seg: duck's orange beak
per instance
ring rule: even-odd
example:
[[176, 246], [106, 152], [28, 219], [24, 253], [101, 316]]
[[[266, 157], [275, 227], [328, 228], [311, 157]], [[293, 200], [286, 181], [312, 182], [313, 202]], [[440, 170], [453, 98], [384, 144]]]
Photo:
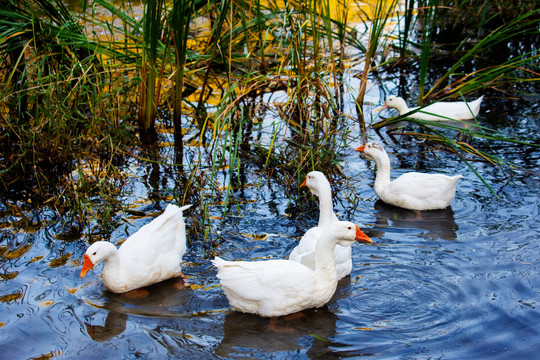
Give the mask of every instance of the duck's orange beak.
[[373, 110], [375, 112], [381, 111], [385, 109], [388, 109], [389, 107], [386, 103], [386, 101], [383, 105]]
[[364, 152], [365, 146], [366, 145], [363, 145], [355, 149], [355, 151]]
[[306, 184], [307, 179], [308, 178], [304, 179], [305, 180], [301, 183], [300, 188], [305, 187], [307, 187], [307, 182]]
[[373, 243], [371, 239], [363, 232], [360, 230], [358, 226], [356, 226], [356, 235], [355, 239], [356, 241], [361, 242]]
[[86, 274], [94, 265], [87, 254], [85, 254], [84, 257], [84, 262], [83, 267], [80, 274], [80, 277], [83, 278]]

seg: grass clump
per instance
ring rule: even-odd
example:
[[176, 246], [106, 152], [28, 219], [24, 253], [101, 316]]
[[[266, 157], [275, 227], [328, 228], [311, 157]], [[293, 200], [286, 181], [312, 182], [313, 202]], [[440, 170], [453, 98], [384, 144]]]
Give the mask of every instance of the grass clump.
[[[135, 129], [129, 121], [123, 121], [130, 106], [125, 97], [126, 85], [104, 68], [96, 55], [96, 43], [87, 39], [82, 29], [61, 2], [34, 1], [9, 1], [1, 11], [0, 32], [2, 36], [0, 51], [0, 108], [0, 148], [3, 154], [0, 166], [0, 187], [4, 200], [12, 199], [28, 206], [47, 204], [56, 209], [61, 214], [71, 214], [84, 217], [91, 201], [84, 205], [84, 197], [110, 195], [121, 192], [114, 184], [118, 179], [118, 174], [114, 174], [114, 167], [134, 144], [131, 140]], [[79, 165], [88, 163], [103, 164], [99, 177], [91, 181], [95, 184], [88, 189], [89, 177], [83, 176], [74, 181], [73, 172], [82, 171]]]

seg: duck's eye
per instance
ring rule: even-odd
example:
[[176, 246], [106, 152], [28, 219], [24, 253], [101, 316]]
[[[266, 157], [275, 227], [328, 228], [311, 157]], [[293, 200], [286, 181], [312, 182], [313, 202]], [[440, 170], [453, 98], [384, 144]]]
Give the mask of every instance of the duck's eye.
[[353, 228], [349, 226], [348, 229], [349, 230], [351, 230]]
[[93, 255], [95, 256], [97, 253], [98, 252], [94, 252]]

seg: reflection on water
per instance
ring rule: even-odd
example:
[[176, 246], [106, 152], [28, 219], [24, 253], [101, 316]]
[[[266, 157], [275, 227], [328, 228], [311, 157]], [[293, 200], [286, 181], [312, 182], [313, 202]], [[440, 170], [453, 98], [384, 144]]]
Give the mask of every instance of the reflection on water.
[[85, 322], [87, 334], [94, 340], [100, 342], [106, 341], [110, 340], [120, 334], [123, 333], [126, 328], [126, 324], [128, 316], [125, 314], [114, 311], [109, 311], [103, 326], [99, 325], [92, 325]]
[[231, 312], [225, 316], [223, 327], [224, 336], [216, 350], [217, 355], [225, 357], [238, 357], [251, 356], [262, 357], [266, 354], [284, 352], [320, 356], [331, 352], [328, 348], [331, 343], [329, 339], [336, 333], [337, 316], [323, 307], [322, 309], [304, 311], [297, 316], [283, 317], [272, 320], [249, 314]]
[[90, 305], [105, 309], [109, 311], [134, 315], [164, 317], [191, 316], [193, 308], [185, 305], [192, 301], [193, 295], [190, 288], [186, 287], [182, 279], [177, 279], [172, 279], [133, 292], [129, 292], [125, 294], [116, 294], [106, 290], [102, 291], [105, 288], [92, 288], [85, 301]]
[[[540, 230], [537, 189], [525, 182], [509, 182], [500, 192], [502, 198], [494, 198], [475, 176], [464, 175], [451, 209], [417, 212], [396, 208], [377, 201], [369, 182], [359, 184], [357, 206], [360, 212], [358, 218], [376, 244], [353, 247], [353, 273], [339, 283], [333, 300], [324, 308], [306, 311], [299, 317], [278, 318], [275, 322], [252, 315], [232, 312], [219, 284], [209, 260], [216, 254], [238, 258], [283, 257], [292, 246], [291, 237], [316, 222], [317, 213], [289, 215], [294, 208], [282, 193], [265, 186], [245, 189], [245, 198], [254, 198], [254, 191], [261, 191], [264, 202], [244, 201], [245, 216], [222, 230], [223, 243], [209, 251], [192, 238], [183, 269], [191, 287], [175, 278], [146, 288], [141, 297], [109, 293], [103, 286], [97, 270], [83, 283], [79, 277], [80, 259], [86, 248], [83, 242], [62, 242], [53, 237], [52, 225], [28, 234], [4, 228], [0, 246], [0, 344], [5, 358], [26, 358], [43, 357], [77, 358], [85, 352], [99, 358], [270, 358], [343, 358], [369, 356], [377, 358], [475, 358], [506, 359], [512, 356], [522, 359], [533, 358], [540, 349], [540, 312], [540, 244], [537, 237]], [[348, 212], [346, 201], [336, 201], [336, 212], [355, 218], [355, 214]], [[125, 237], [125, 231], [120, 227], [112, 241]], [[498, 175], [482, 170], [489, 182]], [[359, 158], [358, 167], [370, 165]], [[134, 222], [131, 226], [142, 226], [146, 221]], [[446, 165], [462, 170], [458, 163]], [[265, 236], [284, 233], [289, 236]], [[240, 234], [256, 234], [262, 236], [244, 236]]]
[[436, 239], [455, 240], [457, 236], [456, 232], [458, 227], [454, 220], [454, 213], [451, 207], [445, 209], [425, 211], [414, 211], [391, 206], [379, 200], [374, 205], [376, 218], [375, 227], [370, 232], [370, 234], [376, 234], [381, 238], [385, 232], [400, 232], [406, 229], [420, 230], [419, 236], [431, 239]]
[[225, 357], [238, 358], [249, 356], [264, 357], [271, 353], [277, 353], [286, 352], [306, 355], [310, 358], [337, 358], [331, 348], [333, 344], [332, 339], [336, 333], [336, 323], [339, 318], [329, 307], [340, 299], [348, 298], [350, 294], [351, 278], [347, 277], [339, 281], [335, 294], [327, 306], [317, 309], [310, 309], [297, 314], [271, 319], [259, 317], [255, 315], [236, 312], [231, 312], [225, 315], [223, 326], [223, 337], [215, 351], [217, 355]]
[[[291, 239], [316, 222], [317, 212], [295, 213], [295, 205], [274, 185], [244, 188], [245, 199], [264, 199], [260, 201], [244, 201], [241, 205], [244, 216], [223, 226], [221, 243], [209, 249], [195, 238], [190, 239], [183, 269], [191, 287], [175, 278], [146, 288], [141, 298], [105, 291], [97, 270], [84, 283], [79, 276], [82, 255], [87, 247], [83, 241], [63, 242], [54, 237], [55, 222], [28, 233], [8, 227], [0, 230], [0, 344], [4, 358], [26, 358], [45, 357], [76, 358], [89, 353], [98, 358], [291, 358], [343, 358], [369, 356], [376, 358], [446, 358], [533, 359], [540, 349], [540, 312], [540, 241], [539, 202], [537, 184], [529, 181], [509, 181], [500, 191], [500, 198], [495, 198], [474, 175], [464, 173], [451, 209], [417, 212], [392, 207], [376, 200], [370, 182], [356, 182], [358, 198], [353, 211], [344, 199], [335, 200], [336, 212], [362, 224], [376, 244], [353, 247], [353, 274], [339, 283], [334, 298], [326, 307], [304, 312], [302, 316], [279, 318], [274, 321], [231, 311], [209, 259], [218, 254], [235, 258], [284, 257], [295, 244]], [[499, 174], [478, 164], [477, 169], [493, 184]], [[356, 156], [356, 169], [372, 175], [369, 163]], [[448, 171], [463, 172], [462, 163], [447, 161]], [[113, 232], [113, 243], [125, 237], [125, 225]], [[131, 222], [134, 231], [149, 219]], [[145, 185], [152, 193], [154, 177]], [[160, 171], [156, 177], [167, 177], [167, 171]], [[336, 198], [341, 190], [335, 186]]]

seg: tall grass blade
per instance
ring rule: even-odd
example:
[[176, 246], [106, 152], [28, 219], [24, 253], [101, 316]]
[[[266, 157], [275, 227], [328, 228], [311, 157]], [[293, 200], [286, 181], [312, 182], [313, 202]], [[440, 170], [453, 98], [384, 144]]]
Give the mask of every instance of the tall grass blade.
[[368, 78], [380, 48], [384, 44], [385, 36], [385, 28], [388, 21], [392, 14], [398, 0], [392, 0], [388, 1], [378, 1], [373, 5], [372, 12], [372, 16], [370, 19], [368, 44], [365, 55], [363, 72], [360, 76], [361, 80], [356, 101], [356, 106], [362, 133], [365, 133], [365, 121], [362, 107], [363, 107], [365, 93], [367, 88]]
[[173, 118], [175, 146], [177, 150], [181, 153], [183, 144], [181, 116], [182, 116], [182, 106], [184, 83], [184, 71], [186, 59], [188, 35], [192, 16], [194, 9], [194, 0], [173, 0], [172, 16], [172, 31], [175, 48], [175, 72], [174, 79], [175, 89], [174, 93]]
[[162, 30], [163, 0], [148, 0], [145, 5], [143, 19], [143, 49], [141, 75], [140, 107], [139, 120], [143, 139], [151, 139], [155, 134], [154, 126], [157, 107], [159, 100], [157, 95], [158, 93], [156, 85], [158, 70], [158, 48], [161, 36]]
[[418, 106], [422, 105], [424, 90], [431, 52], [432, 42], [432, 32], [434, 29], [434, 21], [436, 17], [436, 13], [438, 8], [438, 0], [430, 0], [428, 6], [422, 10], [423, 24], [421, 39], [420, 71], [419, 74], [419, 87]]
[[227, 16], [227, 10], [230, 8], [231, 0], [224, 0], [226, 1], [221, 1], [216, 4], [217, 10], [217, 17], [214, 23], [211, 36], [208, 45], [210, 56], [206, 64], [206, 68], [200, 92], [200, 95], [197, 108], [199, 116], [203, 115], [203, 120], [206, 116], [204, 114], [206, 113], [204, 104], [204, 100], [206, 95], [206, 88], [208, 85], [209, 76], [211, 72], [213, 61], [219, 49], [226, 49], [227, 47], [220, 43], [222, 28]]

